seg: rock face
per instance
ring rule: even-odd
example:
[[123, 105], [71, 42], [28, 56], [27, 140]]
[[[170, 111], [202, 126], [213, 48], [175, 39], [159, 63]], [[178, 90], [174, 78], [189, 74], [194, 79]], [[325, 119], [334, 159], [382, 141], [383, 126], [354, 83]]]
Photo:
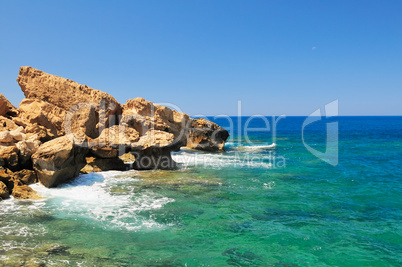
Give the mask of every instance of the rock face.
[[122, 122], [126, 123], [130, 127], [138, 131], [141, 135], [145, 135], [150, 130], [165, 131], [163, 132], [173, 133], [175, 142], [177, 142], [177, 146], [183, 146], [186, 142], [186, 130], [191, 122], [190, 118], [187, 114], [178, 112], [167, 107], [155, 104], [140, 97], [126, 101], [128, 102], [123, 107]]
[[[68, 113], [69, 116], [61, 120], [66, 119], [66, 123], [73, 121], [82, 127], [86, 127], [82, 131], [88, 136], [94, 138], [98, 136], [100, 131], [108, 125], [109, 119], [115, 115], [121, 114], [121, 105], [110, 95], [101, 91], [93, 89], [85, 85], [79, 84], [71, 80], [49, 74], [31, 67], [21, 67], [19, 73], [17, 80], [26, 98], [31, 99], [40, 100], [58, 107]], [[73, 132], [69, 125], [65, 125], [67, 134]], [[92, 127], [95, 122], [96, 128]], [[110, 120], [115, 120], [115, 117]]]
[[23, 99], [19, 106], [20, 112], [19, 117], [29, 124], [33, 125], [36, 124], [45, 127], [49, 132], [49, 134], [55, 137], [65, 135], [64, 124], [64, 119], [66, 115], [66, 111], [54, 105], [44, 101], [36, 99]]
[[191, 127], [189, 130], [187, 142], [187, 147], [194, 149], [208, 151], [216, 151], [223, 150], [225, 142], [229, 136], [228, 131], [214, 123], [206, 120], [202, 118], [198, 119], [192, 120]]
[[80, 171], [86, 164], [85, 157], [88, 151], [87, 145], [85, 140], [76, 140], [73, 134], [72, 134], [54, 139], [40, 146], [38, 150], [32, 156], [34, 169], [37, 173], [38, 179], [41, 183], [47, 187], [54, 187], [70, 179], [77, 177]]

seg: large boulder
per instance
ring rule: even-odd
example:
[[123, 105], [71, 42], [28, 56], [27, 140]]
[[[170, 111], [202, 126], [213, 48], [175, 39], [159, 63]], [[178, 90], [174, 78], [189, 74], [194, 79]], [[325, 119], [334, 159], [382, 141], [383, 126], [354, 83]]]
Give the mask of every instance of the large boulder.
[[[109, 120], [113, 121], [117, 121], [114, 115], [121, 115], [121, 106], [112, 96], [104, 92], [90, 88], [88, 86], [79, 84], [71, 80], [49, 74], [31, 67], [21, 67], [19, 73], [17, 80], [26, 98], [41, 100], [54, 105], [67, 112], [66, 122], [69, 126], [69, 122], [74, 121], [79, 117], [79, 125], [86, 127], [84, 132], [90, 137], [94, 138], [98, 135], [100, 131], [108, 126]], [[97, 130], [97, 134], [92, 126], [92, 121], [98, 121]], [[66, 133], [72, 133], [73, 129], [66, 128]]]
[[74, 178], [78, 176], [81, 170], [86, 164], [85, 157], [88, 151], [86, 139], [76, 139], [73, 134], [64, 136], [54, 139], [41, 145], [37, 151], [32, 156], [34, 170], [36, 171], [38, 179], [45, 187], [54, 187], [66, 181]]
[[228, 131], [214, 123], [210, 121], [206, 120], [202, 118], [192, 120], [191, 127], [188, 133], [187, 143], [187, 147], [194, 149], [208, 151], [222, 151], [225, 143], [229, 135]]

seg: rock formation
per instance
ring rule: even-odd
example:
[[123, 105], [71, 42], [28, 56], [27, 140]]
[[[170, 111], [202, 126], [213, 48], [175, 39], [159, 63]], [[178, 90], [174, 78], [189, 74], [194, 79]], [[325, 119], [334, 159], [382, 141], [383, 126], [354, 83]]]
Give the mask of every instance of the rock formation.
[[85, 157], [88, 151], [86, 141], [85, 139], [79, 140], [72, 134], [61, 137], [59, 137], [43, 144], [38, 149], [32, 156], [33, 164], [34, 169], [40, 182], [47, 187], [53, 187], [73, 178], [77, 177], [80, 171], [86, 164]]
[[225, 142], [229, 136], [228, 131], [219, 126], [215, 123], [206, 120], [202, 118], [192, 120], [188, 135], [187, 142], [187, 147], [194, 149], [208, 151], [216, 151], [223, 150]]
[[141, 98], [130, 99], [122, 106], [113, 97], [108, 94], [64, 78], [52, 75], [30, 67], [21, 67], [17, 80], [26, 97], [17, 109], [0, 93], [0, 198], [4, 199], [11, 195], [17, 198], [39, 198], [27, 185], [38, 181], [48, 187], [53, 187], [77, 176], [80, 172], [93, 172], [111, 170], [123, 170], [127, 167], [121, 158], [134, 160], [133, 167], [138, 170], [153, 169], [173, 169], [178, 166], [171, 158], [171, 151], [178, 151], [184, 146], [194, 149], [209, 151], [222, 151], [229, 134], [226, 130], [211, 122], [204, 119], [192, 119], [186, 114], [151, 102]]
[[[60, 114], [61, 120], [65, 122], [64, 128], [60, 125], [55, 125], [58, 131], [69, 133], [77, 133], [77, 127], [83, 133], [92, 138], [96, 138], [101, 130], [108, 126], [109, 119], [116, 120], [113, 116], [121, 114], [121, 105], [110, 95], [101, 91], [93, 89], [85, 85], [79, 84], [71, 80], [49, 74], [31, 67], [21, 67], [19, 73], [17, 80], [26, 98], [30, 101], [35, 100], [40, 100], [36, 105], [40, 105], [43, 110], [42, 114], [48, 112], [49, 106], [43, 106], [40, 101], [42, 101], [59, 108], [55, 112]], [[49, 129], [46, 125], [39, 123], [38, 124], [44, 126]], [[67, 114], [61, 114], [63, 110]], [[54, 112], [49, 114], [53, 117]], [[48, 120], [53, 123], [52, 118]]]

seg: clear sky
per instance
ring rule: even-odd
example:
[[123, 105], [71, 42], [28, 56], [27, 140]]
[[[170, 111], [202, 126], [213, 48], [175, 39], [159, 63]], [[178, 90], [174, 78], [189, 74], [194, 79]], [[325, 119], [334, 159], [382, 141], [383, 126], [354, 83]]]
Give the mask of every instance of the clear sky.
[[124, 103], [128, 99], [140, 96], [154, 102], [172, 102], [191, 115], [201, 114], [212, 115], [222, 114], [237, 115], [237, 100], [242, 100], [243, 115], [264, 114], [306, 115], [338, 98], [340, 115], [402, 115], [402, 1], [306, 1], [247, 1], [225, 0], [113, 1], [0, 1], [0, 91], [16, 106], [24, 97], [16, 81], [19, 66], [31, 66], [52, 74], [65, 77], [112, 94], [119, 102]]

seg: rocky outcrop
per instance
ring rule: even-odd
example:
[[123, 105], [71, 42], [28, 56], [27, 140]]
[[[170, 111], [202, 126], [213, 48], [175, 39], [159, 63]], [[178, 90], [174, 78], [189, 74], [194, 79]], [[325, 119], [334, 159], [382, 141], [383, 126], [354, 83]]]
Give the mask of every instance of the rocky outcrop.
[[206, 120], [202, 118], [192, 120], [188, 135], [187, 142], [187, 147], [194, 149], [206, 151], [218, 151], [223, 150], [225, 142], [229, 136], [228, 131], [214, 123]]
[[[108, 126], [109, 119], [116, 120], [113, 116], [121, 114], [121, 106], [112, 96], [104, 92], [90, 88], [88, 86], [79, 84], [71, 80], [49, 74], [31, 67], [21, 67], [19, 73], [17, 80], [26, 98], [40, 100], [44, 101], [60, 108], [68, 113], [66, 119], [67, 123], [73, 121], [84, 127], [84, 131], [89, 137], [96, 138], [100, 131]], [[66, 130], [67, 134], [72, 132], [69, 126]], [[98, 123], [95, 128], [91, 127], [94, 122]]]
[[[171, 156], [171, 151], [179, 151], [181, 147], [186, 146], [195, 149], [209, 151], [222, 151], [226, 140], [229, 136], [228, 132], [214, 123], [201, 119], [192, 119], [187, 114], [153, 103], [142, 98], [129, 99], [122, 107], [111, 95], [64, 78], [52, 75], [30, 67], [21, 67], [17, 80], [26, 97], [16, 109], [4, 96], [0, 94], [0, 182], [6, 186], [7, 192], [17, 198], [36, 197], [26, 185], [39, 181], [47, 187], [53, 187], [77, 176], [81, 172], [93, 172], [109, 170], [122, 170], [126, 169], [123, 159], [131, 163], [134, 168], [139, 170], [160, 169], [173, 169], [177, 167]], [[6, 193], [3, 185], [2, 192]]]
[[86, 164], [85, 157], [88, 151], [87, 144], [85, 139], [77, 140], [72, 134], [61, 137], [59, 137], [41, 145], [37, 151], [32, 156], [34, 170], [36, 171], [39, 181], [47, 187], [54, 187], [62, 183], [78, 176], [79, 172]]

